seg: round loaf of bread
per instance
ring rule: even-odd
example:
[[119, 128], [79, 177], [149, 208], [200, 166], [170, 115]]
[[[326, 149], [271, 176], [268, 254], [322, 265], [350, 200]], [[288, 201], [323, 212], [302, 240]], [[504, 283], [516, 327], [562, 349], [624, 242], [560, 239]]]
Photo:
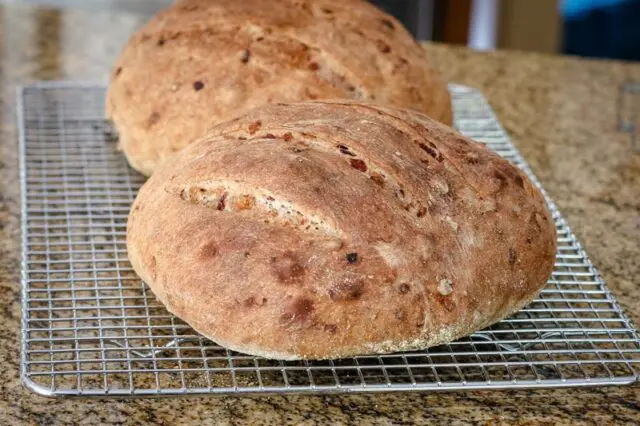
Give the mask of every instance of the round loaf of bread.
[[219, 344], [241, 352], [279, 359], [321, 359], [419, 349], [447, 342], [481, 329], [519, 310], [537, 295], [552, 271], [556, 249], [555, 228], [541, 193], [517, 167], [475, 142], [417, 112], [348, 101], [319, 101], [293, 104], [273, 104], [217, 126], [206, 137], [189, 146], [162, 167], [143, 185], [131, 209], [127, 233], [128, 255], [135, 270], [170, 311]]
[[429, 64], [425, 52], [399, 22], [364, 0], [181, 0], [159, 13], [130, 39], [114, 66], [107, 95], [106, 109], [120, 135], [120, 145], [132, 167], [149, 176], [157, 165], [195, 139], [204, 135], [213, 125], [268, 103], [321, 99], [357, 99], [418, 110], [446, 124], [452, 124], [451, 104], [446, 84]]

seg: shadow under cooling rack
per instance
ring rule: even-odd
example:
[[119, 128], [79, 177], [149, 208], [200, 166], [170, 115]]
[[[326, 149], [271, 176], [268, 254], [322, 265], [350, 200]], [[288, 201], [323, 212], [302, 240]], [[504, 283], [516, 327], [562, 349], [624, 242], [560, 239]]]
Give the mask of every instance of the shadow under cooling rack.
[[[351, 392], [575, 386], [622, 384], [636, 382], [640, 348], [638, 337], [551, 200], [547, 198], [558, 232], [558, 249], [554, 273], [538, 298], [519, 313], [485, 330], [455, 342], [423, 351], [359, 357], [330, 361], [275, 361], [231, 352], [198, 335], [190, 327], [166, 311], [132, 270], [126, 256], [125, 229], [129, 207], [144, 178], [131, 169], [117, 148], [113, 130], [103, 118], [104, 87], [53, 82], [28, 85], [19, 91], [20, 154], [22, 194], [22, 283], [23, 287], [22, 350], [22, 379], [27, 386], [43, 395], [132, 395], [297, 392]], [[456, 128], [517, 164], [539, 185], [501, 127], [483, 96], [477, 91], [460, 86], [452, 86]]]

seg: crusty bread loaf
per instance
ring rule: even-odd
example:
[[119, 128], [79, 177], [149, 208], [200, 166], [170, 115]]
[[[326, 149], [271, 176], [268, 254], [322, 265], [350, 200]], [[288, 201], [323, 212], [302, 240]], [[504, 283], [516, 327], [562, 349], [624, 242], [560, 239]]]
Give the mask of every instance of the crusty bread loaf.
[[338, 98], [367, 100], [421, 111], [446, 124], [452, 124], [451, 104], [445, 83], [430, 66], [424, 51], [399, 22], [363, 0], [182, 0], [158, 14], [132, 37], [114, 66], [107, 96], [107, 116], [113, 120], [120, 135], [120, 144], [132, 167], [149, 176], [156, 166], [205, 132], [214, 124], [241, 114], [254, 107], [275, 102]]
[[538, 294], [553, 269], [555, 250], [555, 229], [541, 194], [520, 170], [491, 151], [417, 112], [346, 101], [319, 101], [294, 104], [273, 104], [219, 125], [157, 170], [140, 191], [132, 207], [127, 230], [128, 255], [134, 268], [168, 309], [209, 338], [236, 351], [282, 359], [319, 359], [424, 348], [447, 342], [481, 329], [520, 309]]

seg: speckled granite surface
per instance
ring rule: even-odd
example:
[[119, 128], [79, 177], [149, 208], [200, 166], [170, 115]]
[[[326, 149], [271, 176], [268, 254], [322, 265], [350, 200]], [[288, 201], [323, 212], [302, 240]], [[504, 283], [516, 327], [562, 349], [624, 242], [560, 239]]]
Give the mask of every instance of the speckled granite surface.
[[[67, 9], [63, 12], [25, 7], [0, 7], [0, 132], [0, 342], [0, 424], [9, 424], [19, 420], [28, 424], [66, 423], [71, 424], [179, 424], [235, 424], [261, 422], [267, 424], [411, 424], [415, 423], [476, 424], [637, 424], [640, 420], [640, 386], [586, 389], [337, 396], [304, 396], [249, 398], [217, 398], [213, 397], [122, 400], [57, 400], [40, 397], [23, 388], [19, 381], [19, 200], [15, 120], [15, 84], [42, 79], [106, 80], [109, 65], [130, 32], [144, 19], [144, 15]], [[637, 287], [640, 273], [640, 153], [633, 152], [629, 136], [616, 131], [616, 113], [619, 84], [628, 79], [640, 80], [640, 64], [586, 61], [508, 52], [474, 53], [462, 48], [427, 46], [432, 57], [450, 80], [481, 88], [528, 162], [555, 200], [619, 300], [636, 323], [640, 323], [640, 292]]]

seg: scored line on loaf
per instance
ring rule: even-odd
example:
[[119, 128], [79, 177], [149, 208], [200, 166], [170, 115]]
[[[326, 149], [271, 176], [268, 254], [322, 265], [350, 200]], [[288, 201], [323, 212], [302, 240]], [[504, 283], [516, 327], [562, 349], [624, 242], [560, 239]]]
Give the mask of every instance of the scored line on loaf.
[[[289, 31], [280, 33], [273, 33], [268, 36], [275, 40], [286, 40], [300, 44], [304, 50], [314, 52], [316, 56], [309, 55], [307, 67], [312, 71], [317, 71], [316, 76], [328, 83], [335, 88], [344, 90], [348, 95], [354, 99], [365, 98], [369, 96], [368, 92], [365, 88], [365, 84], [359, 79], [346, 67], [340, 65], [340, 62], [320, 46], [316, 45], [311, 39], [298, 37], [294, 32]], [[322, 66], [317, 62], [322, 58]], [[250, 27], [257, 27], [254, 23]]]
[[[307, 149], [314, 149], [331, 154], [340, 153], [347, 157], [350, 166], [364, 173], [373, 181], [381, 187], [390, 186], [395, 197], [405, 210], [420, 218], [427, 213], [431, 205], [451, 191], [447, 182], [439, 179], [428, 179], [430, 191], [426, 191], [426, 204], [408, 194], [407, 185], [400, 184], [400, 178], [389, 165], [384, 163], [389, 161], [383, 157], [375, 158], [361, 154], [366, 150], [366, 145], [345, 134], [344, 129], [326, 123], [327, 129], [322, 131], [322, 120], [314, 120], [311, 124], [300, 121], [289, 122], [274, 126], [256, 119], [247, 129], [239, 128], [218, 133], [214, 130], [212, 134], [228, 137], [236, 137], [239, 141], [252, 141], [256, 139], [281, 139], [287, 142], [297, 142], [302, 139], [302, 144], [293, 146], [293, 151], [297, 153]], [[424, 168], [433, 167], [436, 163], [448, 163], [447, 169], [456, 173], [473, 192], [482, 196], [491, 195], [482, 193], [461, 172], [457, 163], [435, 145], [433, 141], [442, 142], [439, 133], [431, 131], [421, 123], [411, 124], [387, 110], [376, 105], [333, 101], [315, 101], [316, 104], [330, 105], [345, 109], [360, 109], [365, 117], [371, 117], [371, 125], [382, 116], [390, 120], [390, 124], [410, 139], [423, 155], [415, 155], [414, 159], [420, 162]]]
[[340, 228], [328, 218], [312, 213], [290, 201], [284, 200], [269, 190], [246, 182], [227, 180], [209, 180], [188, 184], [184, 186], [170, 186], [166, 188], [167, 192], [175, 194], [185, 201], [205, 207], [228, 212], [239, 212], [258, 209], [264, 210], [265, 219], [264, 223], [277, 222], [287, 223], [296, 226], [305, 231], [321, 231], [329, 235], [338, 237], [342, 235]]
[[[242, 136], [247, 133], [243, 129], [224, 132], [218, 135], [228, 137], [236, 137], [240, 142], [244, 141], [249, 142], [265, 139], [277, 139], [292, 143], [291, 150], [295, 153], [301, 153], [309, 149], [339, 156], [351, 167], [363, 173], [380, 187], [389, 187], [406, 210], [415, 210], [417, 217], [422, 217], [426, 212], [421, 204], [412, 200], [405, 190], [405, 186], [400, 183], [398, 177], [381, 159], [374, 159], [363, 154], [364, 150], [361, 143], [344, 135], [338, 135], [339, 128], [331, 129], [334, 131], [321, 131], [315, 126], [309, 128], [299, 127], [300, 123], [290, 124], [284, 126], [270, 126], [263, 128], [264, 132], [254, 137]], [[425, 164], [428, 160], [422, 160]]]

